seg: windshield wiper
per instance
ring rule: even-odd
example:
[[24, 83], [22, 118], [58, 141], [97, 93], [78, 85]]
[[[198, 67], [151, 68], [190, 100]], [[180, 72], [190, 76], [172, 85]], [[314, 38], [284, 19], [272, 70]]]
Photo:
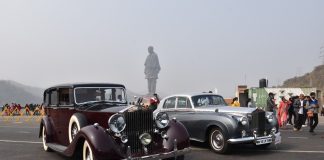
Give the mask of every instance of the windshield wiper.
[[104, 101], [95, 101], [93, 102], [87, 103], [85, 104], [89, 104], [91, 105], [86, 105], [89, 107], [85, 107], [84, 110], [89, 110], [100, 105], [101, 104], [103, 104], [111, 106], [119, 105], [121, 104], [112, 103], [114, 102]]

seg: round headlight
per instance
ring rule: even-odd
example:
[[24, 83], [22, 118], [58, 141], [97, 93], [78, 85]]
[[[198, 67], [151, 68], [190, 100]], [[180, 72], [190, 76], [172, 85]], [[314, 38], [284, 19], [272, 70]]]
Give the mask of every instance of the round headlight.
[[248, 123], [248, 119], [245, 117], [241, 117], [240, 119], [240, 123], [243, 125], [247, 125]]
[[139, 138], [142, 144], [146, 146], [147, 145], [148, 145], [152, 142], [152, 138], [150, 134], [146, 133], [142, 133], [144, 134], [141, 134]]
[[272, 123], [274, 119], [273, 115], [267, 115], [267, 119], [269, 123]]
[[163, 112], [160, 112], [156, 115], [155, 120], [156, 124], [158, 128], [162, 129], [168, 126], [169, 122], [169, 117], [167, 113]]
[[109, 119], [108, 124], [111, 130], [116, 133], [120, 133], [121, 132], [125, 129], [126, 125], [125, 119], [123, 115], [119, 114], [116, 114], [112, 116]]

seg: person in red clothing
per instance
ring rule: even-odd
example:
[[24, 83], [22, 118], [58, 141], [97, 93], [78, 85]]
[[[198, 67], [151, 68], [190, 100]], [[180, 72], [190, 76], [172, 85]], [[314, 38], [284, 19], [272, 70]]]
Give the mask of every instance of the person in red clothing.
[[284, 98], [286, 97], [282, 97], [282, 100], [279, 105], [278, 110], [278, 122], [280, 127], [286, 127], [287, 124], [288, 110], [290, 102], [289, 101]]

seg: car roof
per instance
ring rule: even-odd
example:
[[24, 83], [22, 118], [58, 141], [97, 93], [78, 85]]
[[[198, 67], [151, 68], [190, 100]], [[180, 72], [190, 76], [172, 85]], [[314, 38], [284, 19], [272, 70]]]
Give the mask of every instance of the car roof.
[[50, 87], [47, 89], [45, 90], [56, 88], [69, 88], [86, 87], [120, 87], [125, 88], [125, 86], [121, 84], [111, 83], [64, 83], [66, 84], [61, 84]]
[[203, 92], [198, 93], [200, 92], [192, 92], [194, 93], [189, 93], [175, 94], [165, 97], [166, 98], [168, 98], [176, 96], [184, 96], [189, 97], [203, 95], [214, 95], [221, 96], [221, 95], [213, 93]]

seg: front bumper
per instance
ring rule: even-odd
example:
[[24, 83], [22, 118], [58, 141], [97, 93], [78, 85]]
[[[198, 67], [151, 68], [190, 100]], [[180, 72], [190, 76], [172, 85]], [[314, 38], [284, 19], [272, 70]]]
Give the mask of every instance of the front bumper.
[[279, 144], [277, 143], [281, 143], [281, 137], [280, 132], [276, 132], [278, 133], [268, 135], [268, 136], [259, 137], [253, 136], [255, 137], [248, 137], [238, 138], [228, 139], [228, 141], [227, 142], [231, 144], [249, 143], [251, 142], [256, 143], [257, 140], [265, 139], [270, 138], [272, 138], [272, 143]]
[[156, 160], [169, 158], [181, 156], [185, 154], [190, 152], [191, 150], [191, 148], [189, 147], [187, 148], [185, 148], [181, 150], [176, 150], [176, 149], [170, 152], [164, 153], [155, 154], [151, 155], [148, 155], [140, 157], [131, 157], [131, 156], [123, 160]]

